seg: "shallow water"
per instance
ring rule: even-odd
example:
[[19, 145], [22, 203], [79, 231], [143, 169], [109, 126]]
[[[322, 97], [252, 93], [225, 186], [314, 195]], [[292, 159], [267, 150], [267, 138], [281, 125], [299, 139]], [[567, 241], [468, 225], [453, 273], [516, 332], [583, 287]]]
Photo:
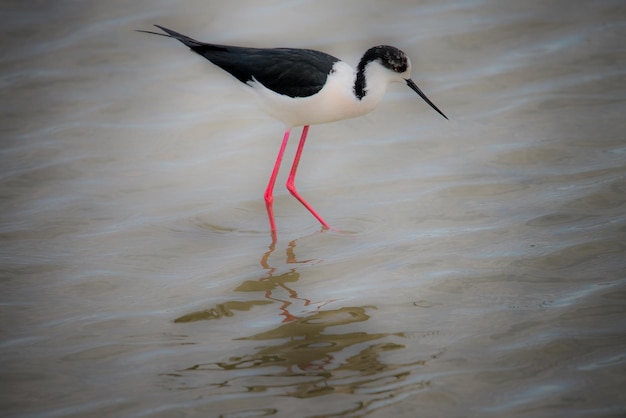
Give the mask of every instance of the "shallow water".
[[[626, 8], [622, 1], [504, 3], [491, 0], [455, 2], [296, 1], [180, 2], [52, 2], [30, 7], [21, 2], [4, 2], [0, 88], [2, 92], [0, 212], [2, 415], [14, 417], [125, 416], [321, 417], [506, 416], [623, 416], [626, 412], [626, 213], [626, 45]], [[286, 168], [281, 173], [276, 191], [278, 242], [272, 246], [262, 196], [282, 134], [282, 126], [258, 111], [242, 86], [175, 42], [134, 32], [157, 22], [202, 40], [253, 46], [289, 46], [322, 49], [355, 65], [365, 48], [382, 43], [397, 45], [412, 57], [416, 82], [451, 119], [446, 122], [407, 88], [394, 84], [377, 110], [361, 118], [313, 127], [299, 171], [298, 188], [336, 230], [326, 231], [283, 188]]]

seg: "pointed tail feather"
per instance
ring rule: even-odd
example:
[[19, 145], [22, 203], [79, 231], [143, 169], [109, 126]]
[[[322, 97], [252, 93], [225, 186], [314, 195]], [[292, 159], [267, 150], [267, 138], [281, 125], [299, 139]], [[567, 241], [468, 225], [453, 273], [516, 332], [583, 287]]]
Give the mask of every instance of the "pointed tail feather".
[[142, 30], [136, 30], [137, 32], [141, 32], [156, 35], [167, 37], [175, 39], [179, 41], [190, 48], [196, 48], [205, 44], [201, 42], [172, 30], [159, 25], [153, 25], [166, 33], [159, 33], [150, 31]]

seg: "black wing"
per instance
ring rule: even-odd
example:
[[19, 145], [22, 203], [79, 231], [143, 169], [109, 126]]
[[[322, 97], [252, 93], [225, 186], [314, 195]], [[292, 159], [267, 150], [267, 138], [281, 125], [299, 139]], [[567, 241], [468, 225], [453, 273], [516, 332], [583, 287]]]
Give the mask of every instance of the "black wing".
[[201, 42], [161, 26], [155, 24], [168, 35], [146, 31], [140, 31], [148, 33], [170, 37], [176, 39], [224, 70], [228, 72], [242, 82], [246, 83], [255, 80], [277, 93], [293, 97], [307, 97], [315, 94], [322, 89], [335, 63], [340, 60], [330, 55], [319, 51], [305, 49], [283, 48], [266, 49], [219, 45]]

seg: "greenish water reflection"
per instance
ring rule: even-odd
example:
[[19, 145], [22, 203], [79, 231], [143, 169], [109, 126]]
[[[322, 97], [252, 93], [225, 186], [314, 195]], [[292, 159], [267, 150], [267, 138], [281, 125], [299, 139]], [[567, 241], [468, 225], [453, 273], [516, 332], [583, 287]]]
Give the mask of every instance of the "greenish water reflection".
[[[387, 353], [408, 349], [403, 343], [406, 339], [403, 333], [373, 333], [362, 330], [367, 328], [357, 324], [369, 321], [371, 313], [377, 310], [376, 306], [348, 306], [331, 309], [323, 309], [329, 302], [313, 304], [305, 297], [299, 296], [296, 287], [301, 276], [296, 265], [309, 263], [315, 260], [298, 261], [295, 254], [296, 240], [287, 245], [285, 265], [290, 270], [276, 275], [278, 268], [270, 266], [269, 259], [275, 249], [275, 244], [270, 245], [269, 250], [262, 255], [260, 263], [264, 271], [259, 279], [242, 281], [233, 291], [263, 294], [263, 299], [228, 301], [211, 308], [186, 314], [176, 319], [179, 323], [219, 319], [250, 311], [255, 307], [274, 303], [279, 305], [279, 314], [284, 319], [274, 328], [233, 341], [257, 341], [261, 343], [246, 354], [233, 355], [227, 359], [196, 364], [170, 374], [188, 389], [190, 381], [209, 385], [219, 392], [230, 393], [238, 388], [248, 393], [264, 392], [302, 398], [310, 398], [330, 394], [356, 394], [362, 397], [361, 401], [344, 412], [353, 412], [371, 408], [373, 402], [387, 402], [402, 391], [413, 393], [430, 387], [430, 379], [419, 377], [417, 372], [428, 363], [440, 357], [446, 349], [398, 356], [410, 361], [393, 362]], [[298, 315], [290, 313], [289, 308], [296, 300], [311, 310]]]

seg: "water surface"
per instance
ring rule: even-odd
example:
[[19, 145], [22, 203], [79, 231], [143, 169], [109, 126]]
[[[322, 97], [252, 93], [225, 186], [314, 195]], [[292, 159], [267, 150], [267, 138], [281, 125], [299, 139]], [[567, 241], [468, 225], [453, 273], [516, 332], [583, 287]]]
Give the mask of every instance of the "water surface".
[[[325, 1], [195, 2], [52, 2], [32, 7], [22, 2], [4, 2], [0, 87], [3, 91], [0, 159], [1, 361], [3, 373], [0, 406], [4, 417], [118, 416], [137, 417], [217, 416], [338, 417], [489, 416], [623, 416], [626, 412], [625, 388], [626, 309], [626, 123], [626, 9], [621, 1], [566, 2], [429, 1], [425, 2]], [[285, 190], [286, 168], [280, 174], [276, 191], [277, 243], [271, 243], [262, 195], [282, 136], [282, 126], [258, 111], [242, 85], [174, 41], [134, 32], [158, 23], [202, 40], [252, 46], [287, 46], [321, 49], [355, 65], [364, 49], [377, 44], [394, 44], [412, 56], [415, 81], [451, 119], [444, 120], [404, 86], [394, 84], [377, 110], [361, 118], [312, 127], [298, 176], [299, 190], [336, 230], [326, 231]], [[284, 160], [290, 160], [296, 147], [291, 143]]]

